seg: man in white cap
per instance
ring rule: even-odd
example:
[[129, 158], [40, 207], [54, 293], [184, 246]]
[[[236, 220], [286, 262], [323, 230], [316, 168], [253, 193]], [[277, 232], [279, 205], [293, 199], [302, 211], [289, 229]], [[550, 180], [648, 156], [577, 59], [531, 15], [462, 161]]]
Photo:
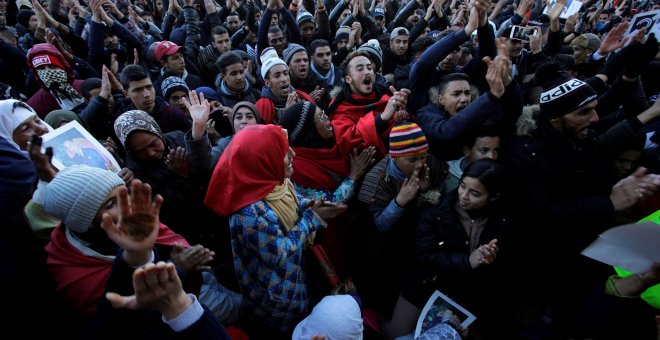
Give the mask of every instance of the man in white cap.
[[267, 47], [261, 55], [261, 76], [263, 77], [265, 85], [262, 90], [261, 97], [255, 104], [259, 111], [265, 123], [270, 124], [277, 123], [284, 109], [300, 100], [314, 101], [309, 95], [292, 87], [289, 72], [289, 68], [285, 61], [279, 58], [275, 49], [271, 47]]

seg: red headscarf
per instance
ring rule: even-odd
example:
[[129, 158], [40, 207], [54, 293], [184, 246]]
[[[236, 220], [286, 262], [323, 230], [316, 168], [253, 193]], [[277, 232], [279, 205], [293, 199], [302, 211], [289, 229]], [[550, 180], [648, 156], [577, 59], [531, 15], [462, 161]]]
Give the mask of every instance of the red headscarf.
[[227, 148], [223, 153], [214, 170], [204, 203], [218, 214], [224, 216], [231, 215], [246, 206], [262, 199], [272, 192], [275, 186], [283, 183], [285, 177], [284, 160], [289, 148], [288, 140], [281, 127], [273, 125], [253, 125], [245, 128], [235, 135]]

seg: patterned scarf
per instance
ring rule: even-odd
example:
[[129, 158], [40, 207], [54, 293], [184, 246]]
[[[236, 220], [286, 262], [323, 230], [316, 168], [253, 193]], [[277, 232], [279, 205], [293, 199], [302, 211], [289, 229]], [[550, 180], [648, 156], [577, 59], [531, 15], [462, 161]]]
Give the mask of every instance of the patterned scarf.
[[220, 92], [226, 95], [241, 98], [246, 94], [249, 89], [249, 82], [246, 80], [244, 83], [244, 88], [239, 92], [234, 91], [229, 88], [224, 80], [223, 79], [220, 83]]
[[68, 76], [65, 70], [57, 68], [53, 69], [40, 69], [36, 71], [39, 78], [49, 90], [62, 109], [70, 110], [83, 103], [84, 103], [84, 99], [73, 87], [68, 81]]
[[[180, 77], [181, 79], [186, 80], [188, 73], [186, 69], [184, 69], [183, 73]], [[163, 75], [168, 71], [167, 70], [163, 67], [162, 69], [161, 67], [160, 74]]]
[[279, 220], [283, 225], [287, 232], [294, 226], [298, 219], [298, 210], [299, 202], [295, 194], [295, 189], [291, 181], [287, 178], [283, 184], [275, 186], [272, 192], [265, 197], [264, 200], [268, 206], [276, 212]]
[[326, 83], [328, 87], [332, 87], [334, 83], [335, 79], [335, 68], [334, 64], [331, 64], [331, 68], [328, 73], [327, 76], [323, 76], [316, 68], [314, 63], [312, 61], [311, 65], [311, 69], [318, 78]]

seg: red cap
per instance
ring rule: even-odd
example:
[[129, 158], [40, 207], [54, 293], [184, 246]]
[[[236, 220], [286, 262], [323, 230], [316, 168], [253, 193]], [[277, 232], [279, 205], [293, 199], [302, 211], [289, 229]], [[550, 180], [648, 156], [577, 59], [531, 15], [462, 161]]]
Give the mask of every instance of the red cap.
[[46, 65], [53, 65], [63, 70], [67, 70], [66, 69], [60, 60], [54, 56], [47, 54], [39, 54], [41, 55], [36, 55], [32, 57], [31, 62], [34, 69], [38, 68], [39, 66]]
[[156, 60], [160, 61], [161, 60], [166, 56], [172, 55], [179, 51], [179, 50], [185, 48], [169, 41], [162, 41], [157, 44], [155, 51]]

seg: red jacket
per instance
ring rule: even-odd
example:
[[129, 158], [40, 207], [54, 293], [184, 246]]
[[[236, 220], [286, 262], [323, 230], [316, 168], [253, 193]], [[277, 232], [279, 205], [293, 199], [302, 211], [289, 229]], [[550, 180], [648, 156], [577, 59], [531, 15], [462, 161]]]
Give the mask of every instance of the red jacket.
[[[273, 102], [270, 98], [262, 96], [255, 104], [262, 118], [266, 124], [275, 124], [276, 112], [275, 106]], [[301, 100], [305, 100], [314, 103], [316, 102], [306, 93], [300, 90], [295, 90]]]
[[[384, 94], [379, 98], [374, 98], [371, 100], [365, 96], [353, 94], [353, 98], [363, 102], [369, 102], [371, 103], [361, 105], [352, 103], [352, 100], [343, 100], [334, 110], [330, 115], [330, 119], [334, 128], [336, 140], [341, 142], [340, 147], [346, 148], [347, 146], [364, 144], [375, 146], [380, 158], [387, 154], [388, 150], [383, 140], [388, 140], [392, 124], [388, 128], [379, 135], [376, 129], [375, 122], [376, 116], [384, 111], [388, 101], [391, 95]], [[348, 154], [351, 150], [341, 149], [342, 154]], [[332, 102], [329, 106], [333, 106]]]

